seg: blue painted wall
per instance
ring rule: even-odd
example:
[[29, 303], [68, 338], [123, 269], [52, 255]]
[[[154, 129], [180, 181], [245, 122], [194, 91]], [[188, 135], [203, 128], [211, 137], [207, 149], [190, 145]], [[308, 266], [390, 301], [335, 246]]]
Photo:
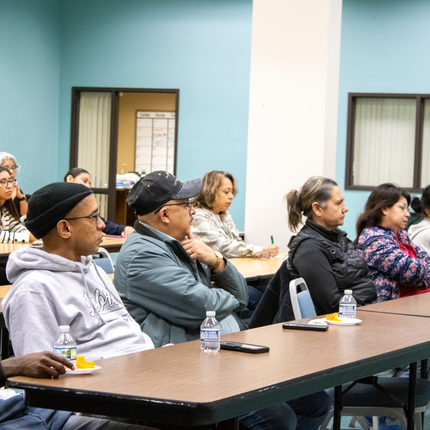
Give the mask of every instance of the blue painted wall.
[[0, 151], [9, 152], [16, 156], [22, 168], [18, 176], [19, 185], [26, 193], [31, 193], [42, 186], [57, 179], [57, 157], [60, 62], [60, 38], [59, 5], [58, 0], [33, 1], [29, 0], [0, 0]]
[[[430, 45], [429, 19], [430, 15], [430, 2], [425, 0], [343, 0], [340, 67], [336, 177], [340, 186], [344, 188], [345, 172], [348, 92], [411, 93], [430, 93], [430, 57], [427, 50]], [[344, 227], [351, 239], [355, 239], [355, 222], [363, 208], [369, 194], [369, 192], [345, 191], [346, 204], [349, 208]]]
[[73, 86], [127, 87], [134, 88], [172, 88], [180, 90], [177, 175], [182, 181], [201, 176], [209, 170], [217, 169], [230, 171], [238, 179], [240, 191], [232, 207], [232, 214], [240, 230], [244, 225], [247, 138], [252, 15], [252, 0], [129, 0], [125, 1], [109, 0], [74, 0], [61, 3], [61, 66], [58, 165], [57, 175], [60, 179], [68, 169], [69, 155], [71, 90]]

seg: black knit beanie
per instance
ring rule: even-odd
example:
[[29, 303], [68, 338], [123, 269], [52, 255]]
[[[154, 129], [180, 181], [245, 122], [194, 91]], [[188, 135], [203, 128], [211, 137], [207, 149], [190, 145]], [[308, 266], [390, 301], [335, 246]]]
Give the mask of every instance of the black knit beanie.
[[75, 183], [60, 182], [50, 184], [41, 188], [34, 193], [29, 200], [25, 226], [37, 239], [42, 238], [50, 232], [56, 225], [62, 219], [82, 200], [86, 197], [92, 194], [92, 191], [84, 185]]

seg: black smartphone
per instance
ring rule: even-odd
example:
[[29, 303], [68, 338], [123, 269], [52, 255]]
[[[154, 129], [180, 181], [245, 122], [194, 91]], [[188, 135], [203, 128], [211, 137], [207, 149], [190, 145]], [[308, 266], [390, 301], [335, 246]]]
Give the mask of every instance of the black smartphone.
[[284, 329], [306, 330], [317, 331], [327, 331], [329, 327], [328, 325], [305, 324], [295, 323], [284, 323], [283, 326]]
[[262, 353], [269, 352], [269, 347], [265, 346], [236, 342], [228, 341], [221, 341], [220, 344], [221, 349], [231, 350], [236, 351], [256, 354], [257, 353]]

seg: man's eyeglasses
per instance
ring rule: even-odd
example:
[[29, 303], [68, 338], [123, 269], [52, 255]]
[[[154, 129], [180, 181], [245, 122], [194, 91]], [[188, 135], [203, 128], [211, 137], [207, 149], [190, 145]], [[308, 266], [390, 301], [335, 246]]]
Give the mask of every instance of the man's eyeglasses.
[[20, 166], [16, 165], [14, 165], [9, 167], [6, 169], [11, 170], [15, 170], [15, 171], [19, 169]]
[[0, 184], [3, 188], [5, 188], [9, 186], [15, 186], [16, 184], [16, 180], [2, 180], [1, 179]]
[[187, 210], [190, 211], [193, 206], [193, 202], [190, 200], [186, 201], [188, 202], [177, 203], [167, 204], [162, 206], [155, 211], [154, 214], [157, 214], [163, 207], [170, 206], [182, 205], [186, 206]]
[[100, 217], [100, 213], [97, 213], [93, 215], [79, 217], [69, 218], [63, 218], [63, 219], [68, 221], [72, 220], [83, 219], [89, 219], [97, 223], [97, 222]]

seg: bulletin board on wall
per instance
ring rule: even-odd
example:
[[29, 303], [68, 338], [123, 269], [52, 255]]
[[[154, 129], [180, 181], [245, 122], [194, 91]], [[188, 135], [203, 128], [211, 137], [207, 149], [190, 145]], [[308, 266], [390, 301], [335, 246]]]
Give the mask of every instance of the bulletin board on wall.
[[136, 111], [136, 141], [135, 164], [135, 171], [139, 173], [145, 172], [147, 174], [153, 171], [160, 170], [165, 170], [175, 174], [175, 136], [176, 116], [176, 112], [158, 112]]

